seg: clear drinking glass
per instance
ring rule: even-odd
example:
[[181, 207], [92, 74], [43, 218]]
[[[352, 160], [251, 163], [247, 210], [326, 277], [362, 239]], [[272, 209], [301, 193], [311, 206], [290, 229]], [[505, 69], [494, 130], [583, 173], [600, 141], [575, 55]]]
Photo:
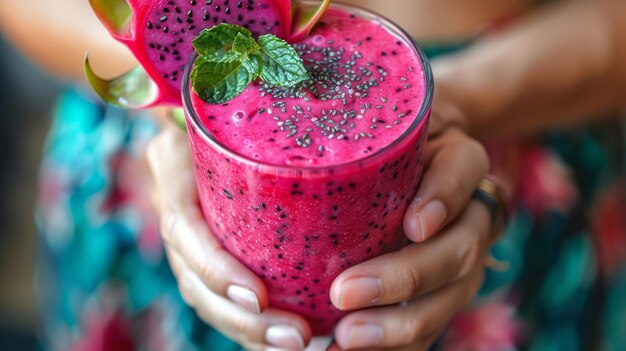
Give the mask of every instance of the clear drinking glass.
[[203, 125], [191, 102], [192, 91], [189, 77], [195, 56], [188, 65], [183, 80], [183, 100], [187, 121], [189, 139], [194, 161], [200, 204], [209, 226], [213, 233], [227, 250], [263, 279], [269, 292], [270, 304], [274, 307], [298, 313], [310, 322], [315, 335], [329, 335], [343, 314], [332, 306], [329, 299], [329, 287], [338, 274], [349, 267], [400, 247], [406, 242], [402, 229], [403, 217], [417, 190], [423, 169], [422, 155], [427, 136], [427, 128], [433, 95], [433, 80], [430, 65], [422, 49], [400, 28], [389, 20], [363, 9], [336, 3], [331, 6], [371, 21], [376, 21], [410, 47], [423, 66], [426, 89], [424, 100], [415, 102], [420, 108], [412, 125], [400, 138], [387, 147], [356, 161], [324, 167], [280, 166], [260, 162], [241, 155], [223, 145]]

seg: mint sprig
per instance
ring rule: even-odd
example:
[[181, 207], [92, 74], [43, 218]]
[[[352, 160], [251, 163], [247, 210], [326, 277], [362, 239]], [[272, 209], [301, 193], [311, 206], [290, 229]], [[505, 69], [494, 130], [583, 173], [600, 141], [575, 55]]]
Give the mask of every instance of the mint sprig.
[[292, 46], [283, 40], [273, 35], [264, 35], [255, 40], [250, 31], [241, 26], [225, 24], [221, 24], [212, 28], [203, 30], [193, 41], [194, 48], [199, 55], [191, 74], [191, 79], [193, 88], [200, 98], [211, 104], [222, 104], [233, 99], [242, 93], [248, 85], [260, 77], [264, 82], [283, 87], [291, 87], [310, 79], [301, 59]]

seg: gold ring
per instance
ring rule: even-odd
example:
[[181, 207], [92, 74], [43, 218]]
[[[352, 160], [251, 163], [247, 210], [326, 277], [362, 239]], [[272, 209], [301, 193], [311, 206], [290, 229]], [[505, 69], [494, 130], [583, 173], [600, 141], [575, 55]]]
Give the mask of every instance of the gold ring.
[[487, 206], [492, 217], [490, 236], [491, 242], [495, 242], [504, 230], [508, 219], [508, 213], [507, 198], [503, 189], [499, 184], [499, 182], [492, 176], [487, 176], [481, 180], [473, 195], [473, 198], [477, 199]]

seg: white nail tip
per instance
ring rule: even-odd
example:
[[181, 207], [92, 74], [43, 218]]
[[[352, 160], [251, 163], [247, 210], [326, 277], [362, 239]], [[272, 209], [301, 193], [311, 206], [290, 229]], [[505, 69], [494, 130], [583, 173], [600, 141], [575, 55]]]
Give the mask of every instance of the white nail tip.
[[289, 326], [282, 325], [280, 326], [273, 326], [269, 328], [266, 332], [266, 341], [270, 344], [280, 347], [291, 349], [302, 349], [305, 347], [303, 338], [300, 333], [296, 328]]
[[227, 290], [227, 297], [232, 301], [249, 311], [253, 313], [260, 313], [260, 305], [257, 296], [252, 291], [242, 287], [234, 285], [230, 285]]

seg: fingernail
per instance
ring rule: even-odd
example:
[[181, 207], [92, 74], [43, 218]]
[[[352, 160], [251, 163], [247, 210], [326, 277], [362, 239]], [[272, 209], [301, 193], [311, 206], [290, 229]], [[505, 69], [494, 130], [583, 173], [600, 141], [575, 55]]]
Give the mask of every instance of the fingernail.
[[341, 291], [338, 303], [340, 309], [347, 310], [368, 306], [378, 301], [382, 296], [382, 292], [383, 288], [381, 280], [377, 278], [365, 277], [367, 278], [358, 278], [347, 280], [341, 288]]
[[236, 304], [253, 313], [258, 314], [260, 313], [260, 305], [257, 297], [255, 293], [245, 288], [234, 285], [230, 285], [227, 290], [227, 297]]
[[345, 338], [342, 338], [341, 347], [344, 349], [363, 348], [376, 347], [382, 344], [384, 336], [382, 328], [380, 326], [371, 324], [363, 324], [361, 325], [356, 325], [349, 327], [345, 335]]
[[438, 200], [433, 200], [420, 209], [416, 215], [418, 224], [417, 227], [417, 236], [418, 242], [423, 241], [432, 236], [440, 227], [444, 222], [447, 216], [447, 211], [443, 203]]
[[269, 327], [266, 333], [266, 342], [273, 345], [278, 347], [290, 349], [303, 349], [305, 345], [304, 340], [299, 331], [295, 328], [291, 326], [283, 325]]

